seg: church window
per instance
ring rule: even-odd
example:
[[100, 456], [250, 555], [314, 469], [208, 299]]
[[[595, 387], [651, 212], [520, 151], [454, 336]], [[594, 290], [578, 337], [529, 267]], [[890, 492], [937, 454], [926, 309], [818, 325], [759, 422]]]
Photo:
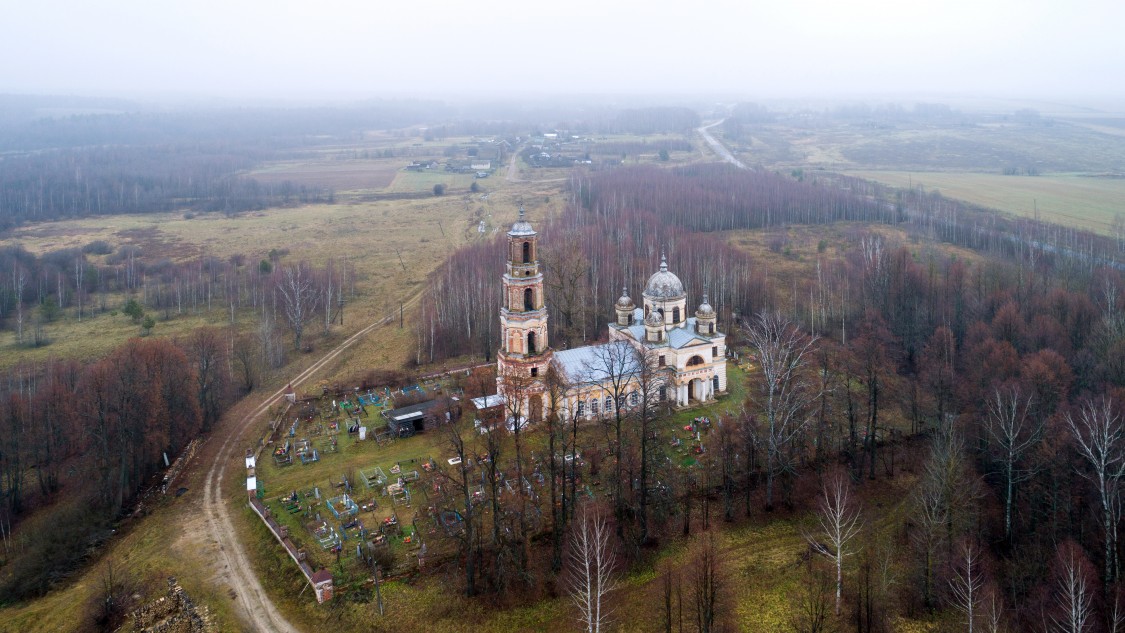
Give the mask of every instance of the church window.
[[717, 358], [719, 354], [718, 353], [718, 348], [717, 346], [713, 346], [712, 350], [712, 354], [713, 358]]
[[524, 290], [524, 310], [529, 311], [534, 310], [534, 298], [533, 289], [529, 288]]
[[577, 404], [577, 415], [580, 417], [584, 416], [585, 412], [585, 400], [580, 400]]
[[527, 354], [536, 354], [536, 336], [535, 332], [529, 332], [527, 336]]
[[613, 410], [613, 398], [610, 396], [606, 396], [604, 403], [605, 410], [607, 413]]
[[687, 366], [694, 366], [703, 364], [705, 362], [701, 356], [695, 355], [690, 358], [687, 363]]
[[530, 263], [531, 259], [531, 247], [530, 242], [526, 241], [522, 243], [522, 263]]
[[599, 407], [600, 403], [599, 399], [595, 398], [591, 400], [591, 412], [593, 416], [599, 415]]
[[538, 375], [538, 369], [537, 367], [533, 367], [532, 369], [531, 367], [531, 376], [533, 377], [537, 377]]
[[660, 401], [665, 401], [667, 398], [667, 391], [665, 386], [660, 386], [658, 392], [658, 396]]
[[662, 367], [666, 366], [666, 358], [664, 355], [660, 355], [659, 358], [658, 362], [658, 366]]
[[720, 384], [718, 375], [714, 375], [712, 381], [713, 385], [713, 389], [716, 393], [720, 388]]
[[715, 332], [715, 324], [711, 322], [708, 326], [709, 330], [709, 333], [714, 334]]
[[618, 409], [624, 409], [625, 407], [625, 396], [626, 395], [622, 394], [618, 396], [617, 401]]
[[677, 306], [673, 308], [673, 322], [675, 323], [679, 323], [680, 321], [680, 310], [678, 306]]
[[632, 391], [629, 396], [629, 401], [631, 406], [637, 406], [639, 400], [637, 391]]

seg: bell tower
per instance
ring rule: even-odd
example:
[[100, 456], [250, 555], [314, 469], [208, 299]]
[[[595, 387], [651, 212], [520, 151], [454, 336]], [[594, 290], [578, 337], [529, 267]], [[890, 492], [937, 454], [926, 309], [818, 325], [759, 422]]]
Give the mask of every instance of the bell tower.
[[[544, 301], [544, 282], [538, 259], [538, 235], [526, 218], [521, 205], [518, 219], [508, 232], [506, 271], [502, 278], [503, 302], [500, 312], [501, 336], [501, 348], [498, 354], [498, 393], [506, 397], [510, 395], [530, 401], [522, 409], [530, 420], [541, 418], [543, 382], [552, 354], [548, 341], [547, 312]], [[520, 390], [520, 394], [508, 393]]]

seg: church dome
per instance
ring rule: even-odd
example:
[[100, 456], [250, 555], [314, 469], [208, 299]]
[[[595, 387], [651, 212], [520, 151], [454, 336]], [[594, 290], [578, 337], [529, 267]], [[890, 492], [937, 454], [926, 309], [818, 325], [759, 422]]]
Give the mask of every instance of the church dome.
[[666, 259], [662, 256], [660, 270], [649, 278], [644, 291], [645, 296], [652, 299], [679, 299], [685, 296], [684, 286], [679, 278], [673, 273], [668, 270]]
[[525, 211], [522, 204], [519, 209], [519, 218], [512, 226], [508, 234], [513, 236], [530, 235], [535, 235], [536, 233], [530, 223], [525, 218]]
[[703, 301], [699, 306], [696, 312], [697, 317], [706, 318], [716, 316], [713, 308], [708, 301], [708, 296], [705, 292], [703, 299]]
[[617, 300], [616, 305], [617, 308], [623, 310], [633, 310], [635, 306], [628, 294], [627, 288], [623, 288], [623, 295]]
[[645, 318], [644, 322], [646, 326], [657, 327], [662, 326], [664, 323], [661, 313], [654, 310], [649, 313], [649, 315]]

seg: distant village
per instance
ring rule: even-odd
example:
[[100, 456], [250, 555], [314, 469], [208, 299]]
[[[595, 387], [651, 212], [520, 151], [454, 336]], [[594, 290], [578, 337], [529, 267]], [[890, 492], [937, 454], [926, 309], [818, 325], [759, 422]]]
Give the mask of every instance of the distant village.
[[[520, 147], [526, 164], [536, 168], [550, 167], [563, 168], [578, 165], [595, 165], [593, 154], [597, 141], [590, 136], [576, 135], [564, 130], [555, 130], [550, 132], [534, 133], [528, 137], [516, 136], [505, 138], [473, 138], [469, 143], [453, 145], [444, 149], [444, 160], [431, 158], [416, 158], [404, 167], [408, 171], [441, 171], [462, 174], [473, 174], [478, 178], [487, 178], [510, 159], [512, 152]], [[620, 157], [606, 158], [606, 148], [602, 147], [596, 165], [601, 166], [613, 166], [621, 163]]]

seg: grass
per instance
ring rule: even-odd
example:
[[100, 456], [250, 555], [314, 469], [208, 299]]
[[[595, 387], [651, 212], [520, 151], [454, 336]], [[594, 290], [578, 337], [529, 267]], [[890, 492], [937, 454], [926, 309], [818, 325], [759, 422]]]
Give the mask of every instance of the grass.
[[1069, 174], [1058, 174], [1035, 176], [1007, 176], [994, 174], [947, 172], [857, 171], [850, 174], [898, 187], [923, 186], [928, 190], [939, 190], [943, 195], [1015, 215], [1033, 217], [1036, 210], [1043, 219], [1065, 225], [1075, 225], [1105, 233], [1109, 231], [1116, 215], [1125, 213], [1125, 178], [1100, 177]]

